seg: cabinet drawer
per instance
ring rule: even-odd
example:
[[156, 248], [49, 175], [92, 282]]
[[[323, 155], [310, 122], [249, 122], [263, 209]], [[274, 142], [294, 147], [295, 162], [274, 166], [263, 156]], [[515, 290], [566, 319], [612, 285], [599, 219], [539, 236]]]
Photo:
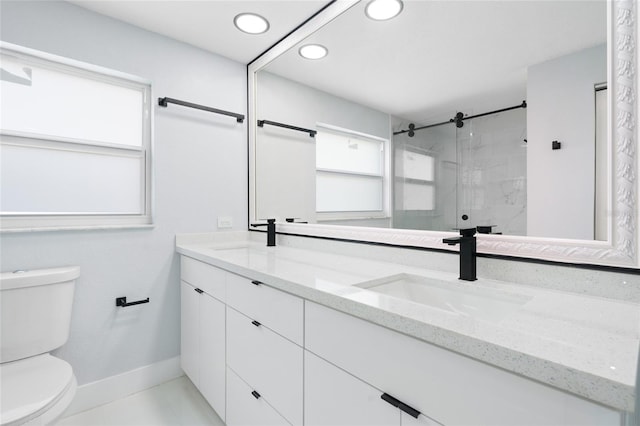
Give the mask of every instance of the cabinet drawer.
[[225, 287], [225, 283], [227, 272], [218, 268], [185, 256], [181, 256], [181, 279], [196, 287], [201, 289], [212, 296], [224, 302], [226, 297]]
[[297, 297], [275, 289], [261, 283], [256, 285], [249, 279], [229, 273], [227, 279], [227, 304], [301, 346], [303, 342], [303, 300]]
[[376, 389], [305, 350], [305, 378], [304, 389], [305, 411], [305, 426], [400, 426], [400, 411], [380, 398], [383, 393]]
[[308, 301], [305, 308], [305, 345], [307, 349], [375, 387], [393, 396], [439, 422], [446, 425], [537, 425], [546, 424], [613, 425], [620, 423], [620, 413], [563, 392], [444, 349]]
[[302, 424], [303, 410], [303, 349], [295, 344], [263, 326], [254, 324], [251, 319], [231, 308], [227, 308], [227, 365], [232, 369], [246, 382], [257, 391], [282, 415], [293, 424]]
[[257, 392], [248, 385], [230, 369], [227, 367], [227, 407], [226, 426], [288, 426], [289, 424], [282, 416], [261, 397], [256, 398], [252, 392]]

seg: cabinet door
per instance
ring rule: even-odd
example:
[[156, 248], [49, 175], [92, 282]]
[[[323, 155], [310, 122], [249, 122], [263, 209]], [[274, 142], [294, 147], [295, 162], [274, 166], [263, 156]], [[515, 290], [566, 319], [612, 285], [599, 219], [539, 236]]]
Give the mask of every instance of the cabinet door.
[[347, 426], [400, 425], [400, 410], [381, 399], [382, 392], [374, 388], [307, 351], [305, 351], [305, 371], [304, 400], [305, 408], [304, 423], [308, 426], [333, 426], [342, 425]]
[[202, 394], [223, 421], [225, 418], [225, 337], [225, 304], [207, 294], [203, 293], [200, 297], [200, 362], [199, 387]]
[[199, 321], [199, 306], [200, 294], [196, 292], [194, 287], [181, 280], [181, 366], [184, 372], [195, 385], [199, 387]]

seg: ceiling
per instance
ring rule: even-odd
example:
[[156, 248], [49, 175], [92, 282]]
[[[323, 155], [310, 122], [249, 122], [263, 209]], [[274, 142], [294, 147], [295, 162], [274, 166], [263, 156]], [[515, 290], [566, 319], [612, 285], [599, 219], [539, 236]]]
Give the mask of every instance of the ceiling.
[[[363, 9], [367, 1], [362, 1], [305, 40], [326, 45], [331, 53], [323, 60], [311, 61], [300, 58], [296, 46], [267, 66], [268, 71], [390, 114], [420, 123], [449, 119], [452, 111], [476, 113], [518, 104], [526, 98], [526, 76], [528, 66], [606, 42], [606, 0], [505, 0], [501, 1], [477, 0], [458, 1], [434, 0], [404, 0], [404, 11], [394, 19], [378, 22], [365, 18]], [[244, 63], [250, 62], [312, 15], [330, 2], [326, 0], [68, 0], [74, 4]], [[259, 13], [270, 21], [270, 31], [261, 35], [250, 35], [237, 30], [232, 19], [241, 12]]]
[[[416, 123], [432, 123], [449, 119], [458, 111], [475, 114], [519, 104], [526, 99], [526, 79], [528, 66], [607, 42], [606, 0], [532, 1], [521, 0], [499, 1], [473, 0], [469, 1], [405, 0], [402, 14], [390, 20], [378, 22], [365, 18], [363, 1], [359, 3], [268, 65], [267, 71]], [[297, 52], [299, 45], [305, 43], [318, 43], [328, 47], [329, 55], [323, 59], [312, 61], [302, 59]]]
[[[251, 61], [327, 4], [329, 0], [246, 0], [225, 1], [221, 0], [172, 0], [168, 1], [146, 0], [70, 0], [69, 2], [93, 11], [201, 48], [245, 64]], [[253, 35], [244, 33], [236, 29], [233, 23], [234, 16], [244, 12], [256, 13], [266, 18], [270, 23], [270, 30], [263, 34]]]

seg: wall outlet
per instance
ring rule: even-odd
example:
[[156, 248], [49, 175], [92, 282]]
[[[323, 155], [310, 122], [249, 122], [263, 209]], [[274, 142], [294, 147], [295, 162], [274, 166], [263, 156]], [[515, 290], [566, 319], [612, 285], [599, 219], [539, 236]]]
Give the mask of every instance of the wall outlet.
[[223, 229], [232, 228], [233, 226], [233, 219], [232, 217], [228, 217], [224, 216], [226, 217], [218, 217], [217, 221], [217, 225], [218, 229]]

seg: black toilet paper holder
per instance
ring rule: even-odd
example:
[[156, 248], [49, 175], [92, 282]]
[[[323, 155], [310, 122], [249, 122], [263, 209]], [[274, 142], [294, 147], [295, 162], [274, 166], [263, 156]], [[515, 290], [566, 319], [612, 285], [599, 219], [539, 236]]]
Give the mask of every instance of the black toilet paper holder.
[[125, 297], [116, 297], [115, 302], [116, 306], [121, 307], [126, 307], [140, 304], [149, 303], [150, 299], [148, 298], [145, 299], [127, 303], [127, 298]]

